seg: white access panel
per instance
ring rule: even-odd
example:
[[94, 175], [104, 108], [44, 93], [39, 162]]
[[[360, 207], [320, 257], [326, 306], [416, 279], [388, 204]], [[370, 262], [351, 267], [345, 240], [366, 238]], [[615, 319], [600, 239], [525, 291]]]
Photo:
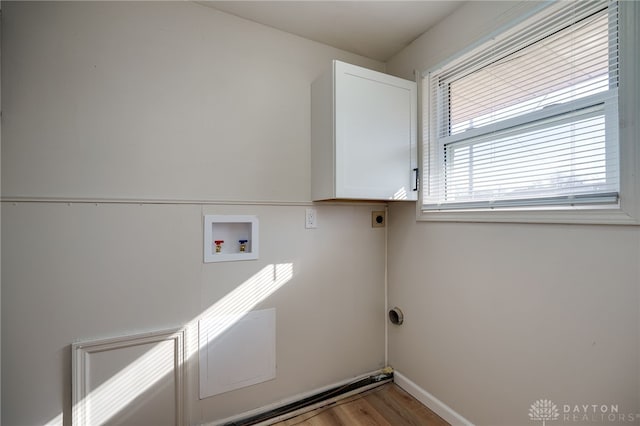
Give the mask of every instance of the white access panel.
[[274, 379], [276, 375], [276, 333], [275, 329], [276, 311], [272, 309], [253, 311], [243, 314], [213, 316], [204, 318], [199, 321], [199, 355], [200, 399]]
[[73, 403], [72, 426], [110, 425], [137, 425], [182, 426], [187, 424], [184, 407], [184, 388], [186, 373], [184, 366], [185, 357], [184, 330], [180, 329], [125, 336], [95, 341], [80, 342], [72, 344], [72, 397]]

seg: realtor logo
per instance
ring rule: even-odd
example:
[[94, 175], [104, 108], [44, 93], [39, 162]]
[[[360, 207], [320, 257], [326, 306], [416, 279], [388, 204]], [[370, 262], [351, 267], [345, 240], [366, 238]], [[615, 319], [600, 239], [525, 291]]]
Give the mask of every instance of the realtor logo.
[[556, 405], [552, 401], [545, 399], [541, 399], [532, 404], [529, 410], [529, 416], [531, 420], [536, 421], [542, 421], [542, 426], [546, 426], [546, 421], [552, 421], [558, 419], [560, 414]]

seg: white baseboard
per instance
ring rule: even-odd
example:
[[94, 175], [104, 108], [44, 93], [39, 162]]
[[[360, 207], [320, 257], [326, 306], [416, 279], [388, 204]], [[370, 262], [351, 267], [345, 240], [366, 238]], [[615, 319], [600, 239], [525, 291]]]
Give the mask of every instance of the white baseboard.
[[455, 411], [450, 407], [425, 390], [423, 389], [396, 370], [394, 373], [394, 382], [400, 387], [406, 391], [415, 398], [421, 402], [438, 415], [453, 426], [474, 426], [473, 424]]

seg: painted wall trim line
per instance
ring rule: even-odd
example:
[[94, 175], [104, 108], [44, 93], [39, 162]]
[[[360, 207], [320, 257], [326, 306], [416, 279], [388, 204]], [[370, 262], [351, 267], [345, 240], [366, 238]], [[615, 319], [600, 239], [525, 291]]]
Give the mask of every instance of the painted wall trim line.
[[269, 206], [302, 206], [325, 205], [370, 205], [375, 206], [386, 205], [387, 201], [323, 201], [319, 202], [305, 201], [285, 201], [263, 200], [190, 200], [168, 199], [147, 199], [143, 198], [139, 199], [115, 198], [83, 198], [61, 197], [34, 197], [4, 196], [0, 198], [0, 202], [7, 203], [50, 203], [83, 204], [136, 204], [140, 205], [144, 204], [161, 205], [246, 205]]
[[406, 391], [415, 398], [421, 402], [442, 418], [453, 426], [475, 426], [470, 422], [450, 407], [425, 390], [420, 387], [401, 373], [396, 370], [394, 373], [394, 382], [400, 387]]

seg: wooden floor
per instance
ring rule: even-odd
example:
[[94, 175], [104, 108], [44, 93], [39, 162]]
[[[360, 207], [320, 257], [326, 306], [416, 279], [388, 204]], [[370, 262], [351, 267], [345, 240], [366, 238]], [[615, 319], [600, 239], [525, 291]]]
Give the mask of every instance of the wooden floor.
[[396, 385], [391, 382], [368, 391], [336, 402], [330, 405], [275, 424], [277, 426], [291, 426], [295, 425], [318, 426], [357, 426], [361, 425], [372, 426], [450, 426], [448, 423]]

